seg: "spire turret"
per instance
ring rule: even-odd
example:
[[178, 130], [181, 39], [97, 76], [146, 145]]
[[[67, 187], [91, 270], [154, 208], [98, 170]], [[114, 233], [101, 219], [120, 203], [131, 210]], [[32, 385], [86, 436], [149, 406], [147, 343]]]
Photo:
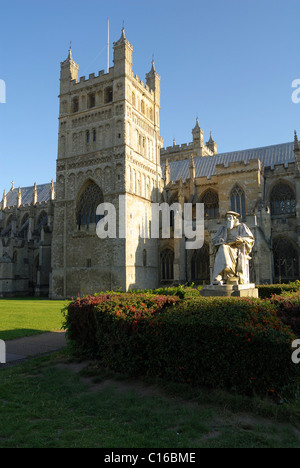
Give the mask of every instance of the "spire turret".
[[36, 205], [38, 200], [37, 186], [36, 182], [34, 185], [33, 196], [32, 201], [33, 205]]
[[7, 205], [7, 198], [6, 191], [4, 188], [3, 197], [2, 204], [2, 208], [3, 210], [6, 209]]
[[214, 153], [212, 154], [217, 154], [217, 145], [212, 136], [212, 132], [210, 132], [210, 138], [208, 142], [207, 141], [206, 146]]
[[197, 116], [196, 120], [196, 124], [193, 130], [192, 131], [193, 138], [194, 148], [202, 148], [204, 144], [204, 133], [199, 124], [199, 120]]
[[294, 150], [295, 154], [296, 152], [300, 152], [300, 146], [297, 134], [297, 132], [295, 129], [294, 134]]
[[19, 186], [17, 197], [17, 208], [19, 208], [22, 204], [22, 200], [21, 187]]
[[50, 199], [52, 202], [55, 198], [55, 191], [53, 179], [52, 178], [50, 189]]
[[123, 26], [121, 36], [119, 40], [113, 44], [114, 48], [114, 71], [116, 75], [127, 75], [131, 76], [132, 72], [132, 67], [133, 63], [132, 59], [133, 51], [133, 47], [126, 37], [124, 28]]

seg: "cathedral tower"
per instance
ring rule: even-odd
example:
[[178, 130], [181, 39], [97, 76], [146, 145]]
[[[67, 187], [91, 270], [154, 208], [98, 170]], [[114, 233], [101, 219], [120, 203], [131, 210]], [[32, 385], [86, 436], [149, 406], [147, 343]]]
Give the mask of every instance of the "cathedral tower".
[[[159, 122], [160, 98], [160, 79], [153, 62], [151, 71], [147, 75], [146, 84], [133, 73], [132, 66], [133, 47], [127, 39], [123, 28], [120, 39], [114, 43], [114, 65], [107, 73], [100, 71], [98, 75], [92, 74], [87, 78], [78, 78], [79, 67], [73, 58], [71, 48], [66, 60], [61, 63], [59, 133], [58, 140], [57, 176], [53, 244], [51, 290], [51, 298], [69, 297], [119, 288], [124, 290], [130, 287], [156, 287], [158, 279], [158, 258], [157, 239], [145, 239], [151, 222], [151, 201], [158, 201], [161, 185], [160, 150], [162, 144]], [[96, 225], [99, 220], [96, 215], [96, 207], [103, 202], [111, 203], [115, 207], [117, 223], [116, 238], [100, 239], [96, 233]], [[125, 216], [123, 234], [119, 236], [120, 229], [119, 220], [121, 215]], [[119, 208], [119, 195], [123, 196], [123, 205]]]

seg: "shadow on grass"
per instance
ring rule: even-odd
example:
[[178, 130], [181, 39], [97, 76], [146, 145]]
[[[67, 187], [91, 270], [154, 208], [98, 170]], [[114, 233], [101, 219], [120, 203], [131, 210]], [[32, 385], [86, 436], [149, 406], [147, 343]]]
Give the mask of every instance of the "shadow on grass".
[[40, 335], [49, 332], [49, 330], [44, 330], [25, 328], [19, 328], [21, 329], [16, 329], [6, 330], [0, 331], [0, 339], [1, 339], [5, 341], [9, 341], [22, 338]]

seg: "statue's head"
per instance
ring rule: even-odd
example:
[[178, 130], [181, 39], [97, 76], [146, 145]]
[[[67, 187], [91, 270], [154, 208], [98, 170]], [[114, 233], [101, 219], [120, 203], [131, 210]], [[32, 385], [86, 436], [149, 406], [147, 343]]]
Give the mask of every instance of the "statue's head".
[[239, 220], [240, 214], [237, 213], [232, 211], [228, 211], [225, 216], [227, 224], [227, 228], [229, 229], [233, 229], [235, 227], [239, 224]]

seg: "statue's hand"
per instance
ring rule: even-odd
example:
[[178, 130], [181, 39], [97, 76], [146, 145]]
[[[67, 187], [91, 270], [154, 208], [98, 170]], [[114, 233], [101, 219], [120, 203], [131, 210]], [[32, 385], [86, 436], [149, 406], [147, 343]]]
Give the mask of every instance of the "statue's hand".
[[244, 241], [242, 237], [238, 236], [236, 238], [236, 243], [239, 244], [243, 245], [244, 243]]

